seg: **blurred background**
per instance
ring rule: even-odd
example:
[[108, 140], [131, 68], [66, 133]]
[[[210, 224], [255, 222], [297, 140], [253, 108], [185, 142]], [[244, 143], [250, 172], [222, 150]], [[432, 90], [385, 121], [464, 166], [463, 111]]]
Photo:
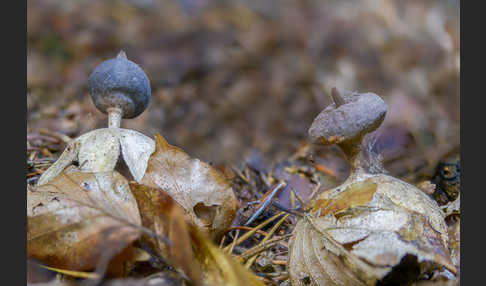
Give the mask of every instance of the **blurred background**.
[[182, 148], [191, 155], [215, 164], [237, 165], [258, 153], [272, 164], [290, 157], [308, 143], [307, 131], [316, 115], [330, 102], [329, 93], [333, 86], [360, 92], [373, 92], [383, 97], [389, 108], [384, 123], [368, 142], [370, 149], [381, 155], [386, 169], [393, 174], [414, 182], [420, 172], [429, 172], [442, 160], [459, 149], [460, 97], [460, 46], [459, 1], [447, 0], [428, 1], [418, 0], [309, 1], [273, 0], [178, 0], [87, 1], [28, 0], [27, 105], [28, 134], [43, 128], [75, 137], [92, 129], [106, 126], [108, 119], [93, 106], [87, 88], [87, 78], [97, 65], [124, 49], [129, 59], [143, 67], [151, 82], [152, 99], [148, 109], [139, 118], [122, 121], [122, 127], [135, 129], [150, 136], [157, 131], [172, 144]]

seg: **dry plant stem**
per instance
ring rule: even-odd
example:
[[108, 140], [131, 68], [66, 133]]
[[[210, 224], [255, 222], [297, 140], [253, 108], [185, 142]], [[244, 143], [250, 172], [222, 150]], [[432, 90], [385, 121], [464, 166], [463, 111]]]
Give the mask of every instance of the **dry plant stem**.
[[287, 234], [282, 236], [274, 238], [273, 238], [265, 242], [255, 246], [247, 250], [239, 256], [242, 259], [246, 259], [252, 257], [252, 256], [260, 253], [261, 252], [266, 250], [271, 247], [292, 236], [292, 234]]
[[[284, 221], [288, 218], [289, 214], [287, 214], [278, 221], [264, 238], [261, 242], [261, 244], [267, 242], [270, 238], [276, 231]], [[253, 264], [256, 259], [258, 255], [254, 255], [245, 263], [245, 267], [248, 268]], [[282, 212], [281, 214], [283, 214]]]
[[219, 247], [221, 249], [222, 249], [224, 244], [226, 240], [226, 235], [223, 235], [220, 242]]
[[[298, 200], [302, 207], [306, 206], [305, 205], [305, 204], [303, 200], [296, 192], [293, 188], [291, 188], [291, 192], [296, 199]], [[292, 208], [295, 208], [294, 204], [293, 206], [292, 204]]]
[[98, 279], [100, 276], [96, 273], [93, 272], [77, 271], [70, 270], [57, 268], [47, 266], [42, 264], [37, 264], [41, 267], [61, 274], [70, 276], [78, 278], [91, 279]]
[[291, 186], [291, 192], [289, 192], [289, 199], [291, 208], [294, 209], [295, 207], [295, 191]]
[[235, 246], [235, 245], [240, 233], [240, 230], [238, 229], [237, 228], [236, 232], [233, 242], [231, 245], [230, 249], [228, 250], [228, 254], [231, 254], [232, 253]]
[[238, 168], [234, 167], [231, 168], [236, 174], [237, 175], [246, 183], [249, 184], [249, 180], [247, 178]]
[[[265, 226], [276, 219], [284, 214], [283, 212], [277, 214], [263, 222], [262, 223], [243, 235], [236, 241], [235, 246], [239, 245], [241, 243], [247, 239], [252, 235]], [[223, 249], [226, 251], [232, 246], [230, 244]]]
[[108, 116], [108, 127], [111, 128], [120, 128], [121, 124], [122, 114], [123, 116], [122, 111], [120, 108], [117, 107], [107, 108]]
[[[245, 226], [234, 226], [230, 228], [227, 231], [227, 232], [238, 229], [241, 230], [245, 230], [250, 231], [254, 228], [246, 226]], [[259, 230], [255, 232], [257, 233], [264, 236], [267, 235], [267, 232]]]

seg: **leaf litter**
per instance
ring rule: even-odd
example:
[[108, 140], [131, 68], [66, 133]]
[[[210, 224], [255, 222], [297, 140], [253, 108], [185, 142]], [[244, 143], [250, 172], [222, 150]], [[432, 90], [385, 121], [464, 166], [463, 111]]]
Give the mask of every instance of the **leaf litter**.
[[[252, 272], [258, 275], [263, 282], [268, 285], [279, 284], [290, 280], [286, 264], [288, 253], [289, 239], [291, 244], [302, 235], [306, 235], [305, 241], [314, 235], [321, 235], [322, 227], [301, 229], [301, 223], [297, 223], [297, 230], [293, 226], [300, 219], [306, 220], [305, 215], [305, 208], [301, 207], [298, 199], [291, 200], [293, 192], [297, 195], [309, 192], [301, 188], [311, 188], [319, 183], [323, 185], [337, 186], [343, 177], [338, 178], [334, 177], [339, 171], [330, 172], [319, 167], [316, 163], [316, 148], [305, 151], [284, 162], [285, 169], [279, 169], [282, 163], [270, 168], [267, 174], [245, 165], [242, 169], [234, 169], [226, 172], [239, 173], [244, 177], [237, 175], [232, 176], [232, 188], [242, 207], [238, 211], [232, 225], [236, 227], [241, 226], [256, 212], [258, 204], [261, 206], [266, 193], [270, 192], [273, 188], [268, 188], [264, 181], [273, 182], [273, 187], [277, 186], [279, 180], [273, 176], [275, 170], [283, 170], [291, 174], [297, 169], [309, 171], [300, 174], [300, 178], [308, 182], [309, 186], [298, 184], [283, 201], [278, 197], [273, 198], [271, 203], [262, 212], [246, 229], [241, 229], [238, 237], [234, 237], [236, 229], [229, 231], [227, 226], [219, 243], [223, 248], [218, 250], [238, 265], [249, 264]], [[159, 257], [166, 266], [152, 270], [153, 273], [171, 273], [180, 279], [175, 285], [180, 285], [189, 281], [222, 281], [221, 279], [234, 279], [213, 274], [222, 272], [217, 266], [204, 264], [204, 255], [198, 254], [193, 243], [201, 243], [208, 253], [220, 249], [211, 243], [213, 248], [204, 245], [211, 242], [196, 241], [207, 235], [202, 233], [194, 235], [194, 224], [184, 207], [158, 186], [151, 186], [131, 182], [127, 185], [133, 194], [131, 211], [122, 214], [135, 213], [139, 212], [142, 218], [135, 223], [154, 232], [147, 232], [137, 228], [129, 227], [117, 220], [112, 223], [122, 226], [138, 234], [133, 237], [146, 242], [155, 253], [150, 255]], [[340, 251], [348, 251], [366, 240], [361, 238], [370, 236], [370, 231], [359, 228], [355, 230], [351, 226], [361, 222], [352, 222], [354, 215], [376, 211], [372, 208], [364, 209], [360, 206], [371, 202], [377, 191], [377, 183], [371, 180], [360, 183], [355, 183], [348, 186], [348, 192], [336, 192], [324, 191], [328, 188], [319, 188], [315, 196], [315, 203], [306, 207], [315, 211], [321, 209], [319, 218], [310, 217], [310, 221], [319, 225], [332, 224], [325, 226], [327, 235], [332, 238], [327, 245], [337, 238], [347, 235], [354, 237], [353, 241], [340, 240], [344, 248]], [[33, 203], [41, 200], [45, 201], [57, 194], [53, 190], [59, 180], [74, 190], [73, 194], [87, 194], [86, 187], [100, 193], [99, 189], [94, 188], [88, 179], [94, 175], [76, 171], [76, 167], [72, 166], [65, 170], [66, 175], [57, 177], [55, 181], [38, 189], [30, 189], [33, 195], [31, 204], [32, 214], [40, 214], [46, 208], [42, 205]], [[420, 214], [416, 213], [406, 221], [411, 222], [410, 229], [399, 232], [410, 240], [414, 239], [413, 231], [414, 225], [419, 226], [422, 219]], [[336, 225], [334, 221], [316, 223], [316, 221], [330, 215], [336, 215], [347, 222]], [[458, 237], [450, 244], [450, 250], [453, 255], [455, 266], [458, 259]], [[458, 215], [458, 209], [452, 207], [453, 202], [443, 208], [452, 209], [447, 216]], [[321, 258], [310, 255], [305, 259], [312, 259], [307, 263], [322, 263]], [[457, 224], [449, 227], [448, 236], [453, 237], [457, 232]], [[140, 262], [133, 262], [132, 273], [136, 273], [137, 267], [153, 268], [147, 265], [141, 266]], [[271, 254], [269, 264], [258, 264], [253, 262], [258, 261]], [[396, 259], [388, 254], [379, 260], [383, 264], [389, 263], [389, 259]], [[290, 215], [284, 221], [282, 217], [286, 211], [290, 214], [292, 209], [300, 216]], [[156, 150], [161, 143], [168, 144], [156, 134]], [[59, 193], [58, 199], [64, 203], [66, 193]], [[320, 246], [316, 245], [306, 251], [321, 249], [324, 245]], [[445, 239], [429, 232], [437, 241]], [[310, 240], [303, 245], [313, 245], [318, 242]], [[71, 176], [76, 176], [78, 184], [73, 184]], [[282, 223], [272, 230], [279, 218]], [[175, 266], [176, 272], [170, 271], [169, 265]], [[77, 269], [64, 264], [58, 265], [71, 269]], [[114, 171], [113, 176], [120, 179], [120, 175]], [[178, 148], [173, 147], [176, 155], [180, 152]], [[135, 199], [138, 207], [134, 210], [133, 205]], [[190, 161], [185, 153], [181, 157]], [[133, 280], [137, 283], [146, 283], [141, 280]], [[238, 271], [230, 275], [242, 275]], [[399, 210], [395, 216], [402, 217]], [[125, 179], [120, 185], [128, 184]], [[122, 217], [123, 222], [131, 220]], [[291, 238], [292, 232], [298, 235]], [[232, 258], [227, 255], [230, 249]], [[426, 228], [419, 231], [427, 233]], [[393, 204], [387, 201], [388, 207]], [[183, 167], [191, 164], [183, 163]], [[211, 254], [220, 258], [219, 254]], [[252, 200], [259, 203], [251, 204]], [[245, 206], [249, 209], [244, 213]], [[443, 249], [439, 242], [439, 249]], [[199, 280], [200, 275], [205, 278]], [[272, 221], [268, 219], [273, 215]], [[348, 230], [342, 229], [344, 225]], [[319, 162], [324, 162], [318, 157]], [[58, 200], [53, 200], [55, 205]], [[263, 269], [261, 265], [267, 265]], [[110, 206], [111, 211], [115, 208]], [[313, 262], [312, 257], [317, 260]], [[168, 166], [167, 161], [163, 161]], [[88, 185], [82, 183], [86, 181]], [[176, 240], [176, 244], [171, 243]]]
[[115, 171], [100, 173], [85, 173], [80, 171], [74, 166], [70, 166], [52, 181], [27, 193], [27, 215], [28, 219], [27, 244], [28, 256], [36, 258], [49, 266], [74, 270], [94, 270], [103, 255], [113, 255], [119, 253], [127, 247], [140, 236], [137, 226], [141, 224], [140, 217], [136, 202], [131, 193], [126, 179]]

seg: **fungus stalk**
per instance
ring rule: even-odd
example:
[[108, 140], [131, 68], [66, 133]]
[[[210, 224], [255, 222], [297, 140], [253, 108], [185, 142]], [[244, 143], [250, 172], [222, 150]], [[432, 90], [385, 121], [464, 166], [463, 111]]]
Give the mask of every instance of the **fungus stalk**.
[[350, 164], [351, 170], [351, 176], [360, 172], [364, 171], [363, 166], [363, 165], [360, 158], [362, 139], [364, 137], [360, 137], [353, 140], [343, 142], [338, 144], [338, 145], [344, 153]]
[[108, 117], [108, 127], [111, 128], [120, 128], [122, 116], [122, 111], [120, 108], [116, 107], [111, 107], [107, 109]]

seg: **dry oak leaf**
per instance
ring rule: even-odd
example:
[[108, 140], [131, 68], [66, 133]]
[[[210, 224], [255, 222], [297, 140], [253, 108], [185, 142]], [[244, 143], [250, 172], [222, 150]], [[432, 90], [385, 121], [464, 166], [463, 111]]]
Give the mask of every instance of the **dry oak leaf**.
[[195, 158], [192, 158], [179, 148], [168, 144], [162, 136], [155, 134], [155, 151], [150, 157], [146, 171], [141, 183], [148, 186], [161, 189], [165, 191], [183, 207], [191, 222], [201, 230], [212, 238], [218, 238], [231, 224], [235, 216], [236, 211], [237, 201], [232, 189], [230, 182], [218, 171], [209, 165]]
[[[131, 182], [130, 187], [139, 207], [143, 226], [152, 230], [158, 237], [143, 234], [142, 237], [157, 253], [175, 267], [181, 271], [196, 285], [201, 285], [202, 278], [200, 266], [196, 260], [192, 247], [187, 224], [186, 222], [187, 218], [181, 206], [165, 192], [159, 188], [155, 188], [133, 182]], [[168, 238], [170, 243], [168, 244], [160, 238]]]
[[201, 233], [198, 229], [191, 225], [189, 225], [189, 229], [193, 248], [197, 259], [201, 266], [204, 280], [208, 285], [216, 286], [220, 285], [233, 286], [263, 286], [265, 285], [259, 278], [238, 262], [215, 245]]
[[170, 264], [179, 270], [182, 270], [194, 285], [226, 285], [235, 286], [264, 285], [258, 278], [243, 266], [212, 243], [198, 228], [187, 222], [187, 218], [182, 207], [163, 190], [132, 182], [130, 187], [138, 203], [144, 226], [153, 230], [157, 235], [169, 238], [171, 244], [166, 244], [162, 241], [148, 236], [143, 236]]
[[36, 258], [48, 266], [72, 270], [91, 270], [97, 267], [99, 262], [119, 254], [140, 235], [137, 227], [142, 224], [136, 202], [130, 191], [127, 180], [115, 171], [96, 173], [89, 173], [81, 172], [76, 166], [70, 166], [49, 182], [27, 193], [27, 256]]
[[407, 255], [415, 256], [423, 271], [430, 271], [444, 266], [455, 274], [456, 270], [451, 260], [448, 248], [448, 234], [443, 214], [436, 203], [419, 189], [402, 181], [386, 175], [378, 175], [360, 174], [360, 176], [349, 179], [340, 186], [322, 193], [313, 203], [313, 210], [297, 223], [290, 241], [288, 270], [293, 285], [373, 285], [387, 275]]

